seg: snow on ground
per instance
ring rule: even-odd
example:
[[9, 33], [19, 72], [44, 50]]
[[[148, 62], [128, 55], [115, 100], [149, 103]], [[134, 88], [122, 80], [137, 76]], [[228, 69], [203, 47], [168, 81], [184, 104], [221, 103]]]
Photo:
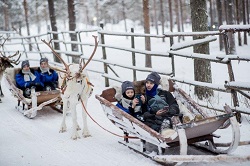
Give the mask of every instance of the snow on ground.
[[[29, 165], [36, 166], [69, 166], [73, 165], [116, 166], [128, 166], [126, 165], [136, 166], [140, 165], [147, 166], [155, 166], [159, 164], [141, 155], [118, 143], [118, 141], [122, 139], [107, 132], [102, 129], [89, 118], [88, 119], [89, 129], [92, 137], [82, 138], [75, 141], [70, 139], [71, 135], [72, 121], [69, 114], [66, 121], [68, 129], [66, 133], [58, 133], [62, 118], [62, 114], [52, 110], [47, 107], [43, 111], [38, 111], [38, 115], [33, 119], [28, 119], [20, 113], [15, 110], [16, 100], [5, 87], [5, 82], [2, 81], [3, 92], [5, 96], [0, 104], [0, 166], [12, 166], [21, 165], [25, 166]], [[96, 94], [100, 94], [104, 88], [104, 78], [94, 72], [89, 72], [91, 82], [95, 85], [93, 94], [89, 99], [87, 108], [91, 116], [103, 127], [122, 136], [122, 132], [107, 119], [98, 100], [94, 98]], [[184, 58], [177, 58], [176, 62], [181, 63], [180, 67], [176, 69], [178, 75], [188, 79], [193, 78], [192, 64], [191, 60]], [[226, 66], [222, 67], [218, 64], [212, 64], [212, 70], [221, 72], [213, 72], [213, 78], [216, 83], [223, 82], [228, 79]], [[241, 62], [235, 64], [237, 72], [236, 80], [241, 81], [246, 81], [250, 79], [246, 72], [249, 71], [249, 63]], [[250, 127], [249, 116], [243, 116], [243, 122], [240, 126], [241, 134], [241, 141], [245, 141], [250, 139]], [[131, 59], [122, 59], [118, 51], [109, 50], [108, 55], [113, 61], [118, 60], [127, 64], [131, 64]], [[238, 147], [232, 155], [237, 156], [241, 156], [250, 155], [250, 145]], [[108, 44], [128, 45], [129, 41], [124, 38], [114, 38], [110, 37], [106, 39]], [[231, 129], [217, 131], [216, 134], [221, 134], [220, 142], [229, 142], [231, 137]], [[166, 49], [167, 43], [162, 43], [160, 39], [156, 39], [152, 48], [158, 50]], [[250, 162], [240, 163], [229, 163], [221, 162], [212, 165], [222, 166], [231, 165], [240, 165], [245, 166], [250, 165]], [[130, 73], [118, 68], [114, 67], [123, 78], [132, 78]], [[157, 65], [163, 61], [153, 60], [153, 67], [168, 69], [167, 65]], [[245, 55], [249, 51], [249, 46], [244, 46], [236, 50]], [[212, 43], [212, 53], [224, 54], [218, 51], [218, 43]], [[142, 38], [137, 41], [136, 47], [139, 49], [144, 49], [144, 45], [140, 45], [144, 39]], [[217, 96], [216, 102], [224, 106], [223, 96]], [[138, 56], [140, 57], [137, 61], [137, 65], [143, 66], [144, 60], [142, 55]], [[202, 165], [207, 166], [211, 163], [190, 163], [182, 165]], [[144, 79], [147, 73], [138, 72], [138, 79]], [[102, 68], [91, 61], [89, 68]], [[101, 48], [98, 48], [95, 57], [101, 57]], [[82, 111], [81, 105], [77, 105], [77, 112], [79, 116]], [[80, 125], [83, 123], [80, 115], [77, 119]], [[110, 81], [111, 85], [120, 85], [116, 82]], [[85, 50], [88, 56], [91, 50]], [[34, 66], [38, 64], [32, 62]]]

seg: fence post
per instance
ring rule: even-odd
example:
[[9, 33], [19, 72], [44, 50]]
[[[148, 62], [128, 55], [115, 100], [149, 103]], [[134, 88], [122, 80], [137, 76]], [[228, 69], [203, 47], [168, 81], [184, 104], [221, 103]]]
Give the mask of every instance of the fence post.
[[[175, 72], [174, 59], [174, 55], [170, 54], [169, 53], [169, 57], [171, 57], [172, 71], [172, 75], [175, 76]], [[170, 47], [174, 44], [173, 36], [170, 36]], [[170, 50], [171, 50], [172, 49], [170, 49]]]
[[34, 37], [37, 48], [38, 52], [39, 50], [40, 58], [42, 58], [42, 54], [41, 54], [40, 50], [36, 37]]
[[[132, 65], [135, 66], [136, 66], [135, 53], [136, 52], [132, 52]], [[131, 48], [135, 48], [134, 36], [131, 36]], [[133, 81], [136, 81], [137, 80], [136, 71], [137, 70], [133, 69]], [[131, 28], [131, 32], [134, 33], [134, 28]]]
[[[103, 60], [106, 60], [107, 58], [106, 51], [104, 46], [102, 46]], [[101, 44], [105, 45], [103, 44], [105, 44], [104, 36], [105, 35], [101, 33], [100, 37], [101, 35]], [[108, 73], [108, 68], [106, 63], [104, 63], [104, 71], [107, 75]], [[109, 82], [108, 78], [105, 77], [105, 87], [108, 87], [109, 86]], [[104, 25], [103, 27], [103, 22], [102, 24], [101, 22], [100, 26], [103, 30]]]
[[[233, 70], [231, 62], [231, 59], [227, 64], [229, 76], [229, 80], [231, 81], [235, 81]], [[233, 89], [231, 89], [231, 92], [233, 100], [234, 107], [239, 106], [239, 104], [236, 91]], [[225, 31], [224, 37], [223, 35], [224, 41], [225, 51], [226, 55], [229, 55], [228, 41], [228, 37]]]
[[[81, 31], [79, 31], [78, 34], [78, 38], [80, 43], [82, 42], [81, 39]], [[83, 55], [83, 49], [82, 44], [80, 44], [80, 47], [82, 55]], [[85, 64], [85, 61], [84, 62]]]
[[23, 42], [24, 38], [20, 39], [22, 40], [22, 44], [24, 48], [24, 53], [25, 51], [26, 58], [28, 58], [27, 53], [24, 42], [24, 40]]

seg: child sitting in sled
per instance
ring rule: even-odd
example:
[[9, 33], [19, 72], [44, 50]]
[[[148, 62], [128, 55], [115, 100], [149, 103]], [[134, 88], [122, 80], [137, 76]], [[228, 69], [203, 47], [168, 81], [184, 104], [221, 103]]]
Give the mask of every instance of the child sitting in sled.
[[[121, 87], [122, 91], [122, 94], [121, 98], [116, 105], [119, 108], [136, 118], [140, 120], [142, 120], [142, 119], [141, 115], [143, 114], [142, 109], [143, 105], [140, 103], [145, 103], [145, 98], [144, 99], [143, 95], [135, 95], [135, 91], [133, 83], [129, 81], [126, 81], [122, 83]], [[143, 99], [144, 101], [142, 101]], [[145, 108], [145, 105], [144, 106]]]
[[147, 76], [145, 85], [146, 95], [142, 97], [142, 101], [144, 101], [147, 106], [147, 112], [146, 110], [143, 116], [144, 118], [144, 123], [153, 129], [158, 132], [161, 132], [165, 129], [171, 129], [172, 127], [171, 117], [178, 115], [176, 116], [178, 116], [180, 112], [177, 102], [173, 96], [169, 91], [163, 90], [159, 88], [158, 87], [161, 78], [158, 73], [154, 72], [152, 72]]
[[48, 91], [55, 90], [58, 86], [58, 75], [55, 70], [54, 70], [50, 68], [49, 69], [48, 59], [45, 57], [44, 57], [40, 59], [40, 66], [37, 71], [40, 75], [40, 79], [43, 84], [44, 84], [44, 88], [43, 89], [44, 91]]
[[40, 77], [37, 71], [34, 70], [30, 68], [30, 65], [28, 60], [26, 60], [21, 63], [21, 69], [19, 73], [15, 76], [16, 83], [18, 88], [22, 89], [24, 93], [24, 97], [29, 98], [30, 98], [31, 93], [31, 89], [33, 88], [37, 91], [42, 91], [44, 86], [44, 84], [40, 81]]

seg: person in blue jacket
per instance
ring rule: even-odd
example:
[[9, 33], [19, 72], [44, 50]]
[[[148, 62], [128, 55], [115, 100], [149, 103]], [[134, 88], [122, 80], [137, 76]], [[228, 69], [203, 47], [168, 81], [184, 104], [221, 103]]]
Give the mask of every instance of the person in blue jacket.
[[18, 74], [16, 74], [15, 78], [18, 89], [19, 88], [23, 90], [24, 97], [30, 97], [31, 92], [31, 88], [35, 88], [36, 91], [40, 91], [42, 90], [44, 85], [42, 84], [44, 83], [40, 82], [40, 77], [38, 72], [30, 68], [30, 65], [28, 60], [26, 60], [21, 63], [21, 69]]
[[143, 115], [141, 107], [143, 106], [139, 104], [140, 98], [142, 95], [137, 98], [135, 96], [135, 92], [133, 83], [129, 81], [124, 81], [121, 86], [122, 90], [122, 95], [121, 100], [117, 102], [116, 106], [121, 109], [127, 113], [140, 120], [142, 120], [141, 114], [142, 116], [142, 113]]
[[44, 57], [40, 59], [40, 66], [37, 71], [40, 75], [40, 80], [44, 85], [44, 89], [42, 90], [48, 91], [55, 90], [58, 86], [58, 75], [55, 70], [49, 68], [48, 61], [48, 59]]

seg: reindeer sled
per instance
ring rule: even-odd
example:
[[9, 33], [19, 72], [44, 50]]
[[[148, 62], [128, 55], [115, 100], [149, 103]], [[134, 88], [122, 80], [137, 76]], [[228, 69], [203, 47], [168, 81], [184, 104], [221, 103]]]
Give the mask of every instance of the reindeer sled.
[[[188, 116], [192, 120], [181, 123], [179, 117], [172, 117], [173, 125], [173, 131], [163, 136], [135, 118], [115, 106], [112, 102], [117, 102], [118, 95], [117, 94], [120, 90], [118, 87], [110, 88], [103, 91], [101, 95], [96, 95], [96, 99], [98, 99], [106, 115], [110, 121], [124, 132], [124, 140], [118, 142], [158, 162], [168, 164], [180, 164], [184, 162], [205, 162], [228, 161], [249, 161], [250, 157], [243, 157], [231, 156], [225, 155], [232, 153], [238, 146], [240, 139], [240, 132], [238, 123], [232, 111], [228, 105], [224, 107], [225, 111], [226, 112], [220, 115], [212, 116], [207, 115], [186, 93], [170, 80], [169, 81], [169, 91], [173, 93], [179, 105], [181, 113], [185, 116]], [[226, 144], [220, 143], [215, 143], [214, 138], [219, 138], [220, 136], [214, 134], [214, 132], [220, 129], [228, 128], [230, 125], [232, 128], [232, 138], [231, 142]], [[145, 94], [145, 80], [134, 82], [135, 88], [135, 93]], [[205, 149], [205, 155], [201, 153], [196, 154], [188, 151], [189, 147], [194, 145], [199, 149], [197, 150]], [[203, 117], [197, 120], [191, 117], [198, 117]]]
[[[37, 92], [33, 89], [32, 88], [31, 94], [31, 98], [25, 98], [21, 89], [17, 88], [16, 82], [15, 79], [15, 75], [22, 69], [18, 68], [8, 68], [5, 70], [5, 74], [4, 76], [6, 84], [8, 88], [14, 97], [17, 98], [18, 103], [15, 107], [18, 111], [29, 118], [33, 118], [37, 115], [37, 111], [42, 109], [45, 106], [49, 106], [54, 109], [60, 112], [62, 112], [61, 104], [60, 90], [45, 91], [41, 91]], [[32, 67], [33, 69], [37, 69], [37, 67]]]

